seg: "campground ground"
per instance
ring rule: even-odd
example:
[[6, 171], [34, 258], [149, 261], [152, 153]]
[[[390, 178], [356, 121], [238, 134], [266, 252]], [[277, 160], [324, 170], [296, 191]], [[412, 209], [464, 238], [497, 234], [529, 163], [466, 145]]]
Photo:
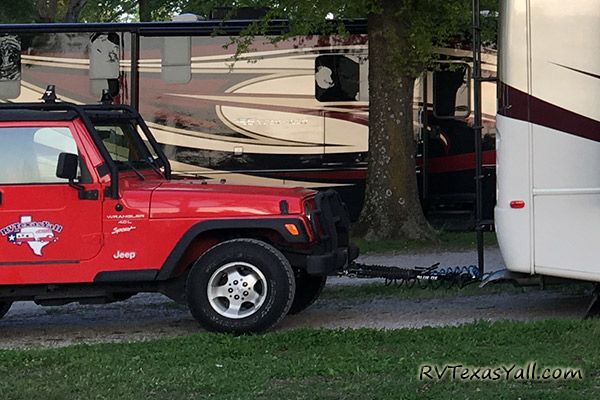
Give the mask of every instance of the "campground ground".
[[[382, 282], [344, 278], [331, 278], [319, 301], [303, 313], [287, 317], [276, 330], [263, 335], [235, 337], [202, 332], [188, 310], [160, 295], [142, 294], [124, 302], [105, 305], [71, 305], [60, 307], [39, 307], [30, 302], [16, 303], [0, 324], [0, 373], [0, 396], [3, 400], [39, 398], [58, 399], [82, 398], [113, 399], [186, 399], [205, 398], [228, 399], [254, 398], [269, 399], [350, 399], [543, 398], [547, 399], [596, 398], [600, 390], [600, 346], [595, 339], [600, 332], [600, 321], [582, 321], [590, 296], [590, 287], [573, 285], [547, 288], [516, 288], [504, 284], [480, 290], [475, 284], [464, 288], [428, 289], [384, 286]], [[420, 380], [419, 371], [426, 363], [441, 366], [450, 363], [479, 367], [524, 366], [533, 361], [541, 366], [580, 368], [583, 379], [535, 381], [514, 379], [493, 381]], [[397, 252], [379, 249], [362, 257], [362, 262], [403, 266], [428, 265], [445, 259], [445, 265], [469, 265], [475, 262], [475, 252], [463, 245], [420, 249], [410, 248]], [[491, 242], [486, 250], [487, 271], [504, 267], [497, 248]]]
[[[466, 288], [428, 289], [384, 286], [381, 280], [366, 280], [343, 277], [330, 279], [324, 293], [317, 303], [301, 314], [287, 317], [276, 330], [308, 328], [368, 328], [387, 329], [452, 326], [479, 321], [496, 321], [500, 320], [533, 321], [554, 318], [577, 320], [582, 319], [590, 298], [589, 287], [569, 286], [565, 288], [553, 287], [543, 290], [536, 288], [517, 289], [505, 284], [481, 290], [475, 284]], [[186, 308], [158, 294], [140, 294], [127, 301], [105, 305], [84, 305], [74, 304], [58, 307], [40, 307], [31, 302], [17, 302], [0, 323], [3, 339], [0, 343], [1, 349], [66, 346], [79, 343], [124, 342], [184, 336], [199, 332], [199, 327]], [[360, 259], [367, 263], [410, 266], [429, 265], [441, 260], [446, 260], [447, 265], [469, 265], [476, 261], [475, 251], [458, 248], [450, 250], [444, 249], [415, 250], [392, 253], [368, 253]], [[498, 249], [492, 246], [486, 250], [487, 269], [491, 270], [503, 267]]]

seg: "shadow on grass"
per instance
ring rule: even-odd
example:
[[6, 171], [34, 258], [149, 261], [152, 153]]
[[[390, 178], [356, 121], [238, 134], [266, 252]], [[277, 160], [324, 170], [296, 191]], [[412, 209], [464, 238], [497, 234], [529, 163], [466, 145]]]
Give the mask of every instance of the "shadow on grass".
[[[417, 284], [412, 286], [377, 283], [370, 283], [361, 285], [344, 285], [326, 286], [320, 298], [329, 299], [346, 299], [365, 300], [377, 298], [418, 299], [447, 298], [503, 294], [515, 294], [539, 292], [543, 289], [537, 286], [533, 287], [519, 287], [506, 283], [500, 283], [481, 288], [475, 283], [461, 287], [457, 286], [421, 287]], [[580, 295], [590, 295], [594, 285], [581, 283], [566, 284], [550, 286], [544, 290]]]
[[[412, 240], [403, 241], [397, 240], [367, 241], [360, 238], [353, 238], [352, 242], [359, 246], [361, 250], [361, 254], [391, 252], [413, 252], [436, 251], [458, 251], [475, 250], [476, 244], [476, 237], [474, 232], [442, 232], [439, 236], [439, 242], [436, 243]], [[497, 246], [497, 241], [495, 233], [486, 233], [484, 236], [484, 244], [487, 246]]]

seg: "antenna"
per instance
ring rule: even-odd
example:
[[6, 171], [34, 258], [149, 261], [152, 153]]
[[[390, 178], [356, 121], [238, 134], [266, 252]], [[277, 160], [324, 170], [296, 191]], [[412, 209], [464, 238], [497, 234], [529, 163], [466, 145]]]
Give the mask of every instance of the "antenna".
[[41, 99], [44, 103], [49, 104], [56, 103], [57, 98], [56, 94], [55, 85], [48, 85]]

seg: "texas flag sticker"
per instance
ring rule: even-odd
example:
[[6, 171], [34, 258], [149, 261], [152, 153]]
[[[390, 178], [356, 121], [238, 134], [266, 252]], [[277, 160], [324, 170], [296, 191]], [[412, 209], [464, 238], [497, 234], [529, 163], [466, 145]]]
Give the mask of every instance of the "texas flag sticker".
[[63, 226], [58, 224], [54, 224], [48, 221], [34, 221], [31, 216], [22, 216], [19, 222], [12, 224], [0, 229], [0, 234], [7, 238], [8, 242], [18, 246], [27, 245], [36, 256], [43, 257], [42, 250], [48, 245], [57, 241], [59, 235], [63, 230]]

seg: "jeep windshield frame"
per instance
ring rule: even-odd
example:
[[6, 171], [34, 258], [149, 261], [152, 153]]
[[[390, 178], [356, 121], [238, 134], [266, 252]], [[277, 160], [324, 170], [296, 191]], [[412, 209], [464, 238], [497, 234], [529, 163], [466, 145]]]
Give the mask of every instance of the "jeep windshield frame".
[[[161, 147], [156, 141], [139, 113], [127, 106], [98, 105], [83, 106], [105, 148], [107, 146], [103, 134], [119, 131], [127, 152], [127, 159], [123, 160], [116, 159], [107, 147], [108, 152], [119, 171], [132, 171], [147, 169], [151, 169], [166, 179], [170, 179], [171, 173], [170, 164]], [[117, 147], [118, 143], [108, 143]]]

